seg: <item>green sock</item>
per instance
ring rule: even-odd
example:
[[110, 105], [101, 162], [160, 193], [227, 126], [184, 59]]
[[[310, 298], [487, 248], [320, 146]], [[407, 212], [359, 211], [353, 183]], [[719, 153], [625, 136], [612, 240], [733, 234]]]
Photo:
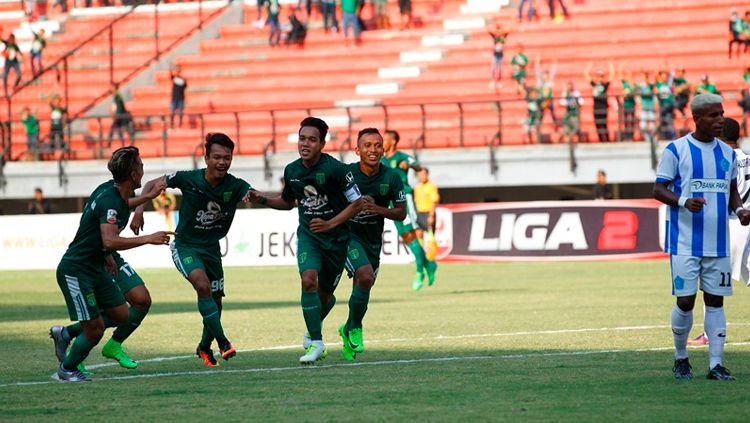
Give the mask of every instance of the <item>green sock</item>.
[[142, 311], [136, 308], [131, 306], [129, 309], [129, 314], [127, 322], [123, 325], [118, 327], [112, 334], [112, 339], [120, 343], [124, 342], [138, 327], [146, 316], [147, 312]]
[[62, 332], [64, 338], [68, 341], [77, 337], [83, 332], [82, 324], [80, 322], [76, 322], [64, 328]]
[[198, 309], [203, 318], [204, 327], [206, 327], [213, 337], [221, 344], [226, 342], [227, 340], [224, 334], [220, 319], [220, 314], [216, 302], [210, 297], [202, 298], [198, 297]]
[[[200, 347], [205, 350], [210, 349], [213, 342], [215, 338], [204, 324], [200, 343]], [[221, 318], [222, 308], [217, 302], [217, 307], [219, 311], [219, 316]]]
[[420, 241], [416, 239], [407, 244], [410, 250], [415, 257], [415, 261], [416, 267], [418, 273], [423, 273], [423, 269], [427, 262], [425, 253]]
[[355, 284], [352, 289], [352, 293], [349, 300], [349, 315], [346, 326], [347, 332], [354, 328], [362, 328], [362, 322], [368, 307], [370, 292], [362, 289], [357, 285]]
[[85, 334], [77, 336], [62, 364], [65, 369], [70, 370], [76, 369], [79, 364], [83, 362], [93, 348], [96, 346], [97, 342], [92, 342], [86, 338]]
[[321, 317], [321, 322], [323, 321], [333, 308], [336, 303], [336, 297], [332, 294], [331, 297], [328, 303], [323, 305], [322, 304]]
[[303, 291], [301, 298], [301, 303], [304, 319], [309, 333], [312, 340], [322, 340], [322, 320], [321, 322], [322, 309], [321, 302], [317, 291], [313, 291], [309, 292]]

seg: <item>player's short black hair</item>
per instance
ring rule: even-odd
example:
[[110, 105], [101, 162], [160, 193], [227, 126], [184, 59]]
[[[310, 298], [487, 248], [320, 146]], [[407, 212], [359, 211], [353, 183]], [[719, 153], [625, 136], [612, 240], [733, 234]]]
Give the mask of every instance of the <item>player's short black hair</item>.
[[395, 142], [398, 143], [400, 140], [400, 136], [398, 132], [394, 130], [386, 130], [385, 133], [392, 136]]
[[357, 142], [359, 142], [363, 136], [370, 134], [375, 134], [379, 135], [382, 140], [382, 136], [377, 128], [369, 127], [363, 129], [359, 131], [357, 138]]
[[303, 127], [309, 126], [318, 129], [320, 137], [320, 142], [325, 143], [329, 127], [326, 122], [319, 118], [315, 117], [307, 117], [301, 121], [300, 126], [300, 132]]
[[139, 151], [137, 147], [131, 146], [116, 149], [112, 154], [107, 166], [115, 182], [124, 182], [129, 178], [132, 172], [136, 170], [138, 166], [137, 161], [139, 157]]
[[728, 142], [732, 142], [736, 144], [739, 138], [740, 134], [740, 126], [739, 122], [732, 118], [724, 118], [724, 122], [721, 135], [721, 138]]
[[214, 144], [223, 146], [228, 148], [233, 152], [235, 144], [226, 134], [217, 132], [208, 133], [205, 138], [205, 154], [207, 158], [211, 152], [211, 148]]

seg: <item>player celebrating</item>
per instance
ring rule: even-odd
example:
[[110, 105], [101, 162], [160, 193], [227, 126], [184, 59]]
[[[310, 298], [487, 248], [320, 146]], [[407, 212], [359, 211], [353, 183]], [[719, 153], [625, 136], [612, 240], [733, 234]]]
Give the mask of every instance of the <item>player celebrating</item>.
[[750, 211], [743, 209], [736, 182], [736, 154], [730, 147], [714, 137], [721, 133], [724, 120], [723, 115], [722, 98], [714, 94], [696, 95], [691, 102], [691, 109], [696, 128], [694, 132], [670, 143], [665, 150], [657, 169], [657, 178], [654, 187], [654, 197], [669, 206], [666, 230], [665, 249], [670, 255], [672, 274], [672, 293], [677, 297], [671, 318], [675, 349], [674, 377], [680, 379], [693, 379], [692, 368], [688, 360], [687, 342], [693, 319], [693, 310], [699, 282], [704, 295], [705, 310], [704, 327], [710, 342], [708, 379], [733, 380], [734, 378], [722, 363], [726, 329], [726, 319], [723, 307], [723, 297], [732, 294], [728, 223], [730, 211], [734, 211], [744, 226], [750, 224]]
[[[131, 238], [122, 238], [119, 233], [127, 224], [130, 212], [128, 200], [135, 189], [140, 187], [143, 174], [143, 165], [136, 147], [125, 147], [115, 151], [108, 163], [108, 168], [112, 174], [114, 182], [108, 182], [97, 187], [86, 203], [75, 238], [68, 248], [57, 268], [57, 281], [65, 298], [71, 320], [80, 321], [80, 329], [67, 355], [64, 351], [74, 334], [69, 332], [63, 336], [63, 327], [53, 327], [51, 334], [55, 342], [57, 356], [61, 362], [56, 375], [61, 381], [78, 382], [91, 380], [77, 368], [102, 337], [105, 327], [119, 326], [125, 330], [127, 325], [134, 324], [122, 293], [109, 272], [113, 271], [113, 258], [107, 257], [111, 251], [128, 249], [147, 244], [168, 245], [170, 232], [161, 231], [148, 235]], [[135, 198], [141, 204], [157, 196], [163, 188], [163, 184], [153, 183], [144, 195]], [[109, 263], [105, 271], [105, 260]]]
[[[206, 168], [189, 171], [179, 171], [167, 177], [166, 182], [167, 187], [180, 189], [183, 194], [175, 240], [171, 245], [173, 261], [179, 272], [191, 283], [197, 294], [198, 309], [203, 319], [203, 334], [195, 352], [208, 368], [218, 365], [211, 347], [213, 340], [217, 340], [221, 357], [226, 360], [236, 355], [236, 350], [225, 335], [221, 322], [222, 298], [224, 294], [224, 279], [219, 240], [225, 237], [230, 228], [239, 202], [244, 200], [251, 187], [249, 183], [228, 173], [233, 157], [234, 142], [224, 133], [210, 133], [206, 135], [205, 158]], [[141, 229], [143, 208], [139, 206], [134, 217], [134, 225]]]
[[428, 260], [416, 232], [417, 214], [413, 198], [412, 190], [408, 182], [408, 172], [410, 168], [420, 172], [422, 168], [418, 161], [407, 154], [397, 150], [400, 137], [397, 131], [385, 130], [384, 147], [385, 155], [380, 161], [385, 165], [396, 171], [401, 178], [404, 187], [407, 215], [403, 222], [395, 221], [396, 228], [403, 241], [415, 257], [416, 274], [411, 287], [415, 290], [421, 290], [426, 271], [429, 286], [434, 283], [437, 264], [433, 261]]
[[[297, 261], [302, 287], [301, 304], [307, 331], [302, 342], [306, 352], [299, 360], [302, 365], [312, 364], [326, 357], [327, 353], [322, 337], [322, 322], [336, 303], [334, 292], [341, 276], [346, 258], [349, 235], [345, 225], [335, 225], [333, 219], [339, 223], [345, 222], [359, 211], [364, 201], [353, 189], [345, 194], [347, 182], [353, 178], [346, 165], [322, 151], [329, 126], [322, 120], [314, 117], [307, 117], [300, 124], [298, 147], [300, 158], [287, 165], [284, 171], [284, 188], [280, 194], [264, 194], [252, 190], [248, 196], [251, 201], [266, 205], [274, 209], [289, 210], [298, 204], [299, 224], [297, 231]], [[347, 199], [354, 201], [347, 206]]]

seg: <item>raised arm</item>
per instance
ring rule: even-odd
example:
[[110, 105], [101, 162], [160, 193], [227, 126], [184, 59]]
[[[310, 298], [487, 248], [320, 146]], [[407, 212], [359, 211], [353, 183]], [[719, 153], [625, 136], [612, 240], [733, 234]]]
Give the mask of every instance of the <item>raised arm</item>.
[[584, 71], [584, 78], [590, 83], [592, 80], [590, 73], [591, 69], [593, 65], [593, 62], [589, 61]]
[[289, 210], [293, 208], [295, 204], [284, 199], [280, 193], [264, 193], [254, 190], [249, 190], [244, 200], [252, 203], [261, 204], [274, 209], [281, 210]]
[[131, 210], [157, 197], [166, 187], [166, 176], [162, 175], [162, 176], [149, 181], [144, 185], [140, 195], [128, 199], [128, 206]]

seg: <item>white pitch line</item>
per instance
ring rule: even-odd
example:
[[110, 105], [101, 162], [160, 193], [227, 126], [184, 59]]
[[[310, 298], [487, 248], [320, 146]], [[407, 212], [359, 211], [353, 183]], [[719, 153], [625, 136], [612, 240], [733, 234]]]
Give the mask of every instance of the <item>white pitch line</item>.
[[[167, 372], [96, 378], [95, 381], [102, 382], [110, 381], [157, 378], [196, 375], [200, 376], [220, 374], [240, 374], [274, 372], [296, 371], [312, 369], [346, 368], [351, 367], [403, 364], [410, 364], [453, 361], [454, 362], [484, 360], [520, 359], [549, 357], [578, 356], [635, 352], [651, 352], [673, 350], [673, 346], [632, 349], [615, 349], [580, 351], [520, 354], [511, 354], [494, 356], [490, 355], [480, 356], [455, 356], [431, 358], [414, 359], [385, 360], [369, 362], [346, 363], [312, 366], [298, 366], [263, 368], [216, 370], [173, 372]], [[0, 388], [9, 387], [40, 385], [58, 383], [57, 379], [48, 381], [20, 382], [0, 385]], [[737, 343], [727, 343], [726, 346], [748, 346], [750, 342], [739, 342]], [[691, 349], [706, 348], [706, 346], [690, 346]]]

